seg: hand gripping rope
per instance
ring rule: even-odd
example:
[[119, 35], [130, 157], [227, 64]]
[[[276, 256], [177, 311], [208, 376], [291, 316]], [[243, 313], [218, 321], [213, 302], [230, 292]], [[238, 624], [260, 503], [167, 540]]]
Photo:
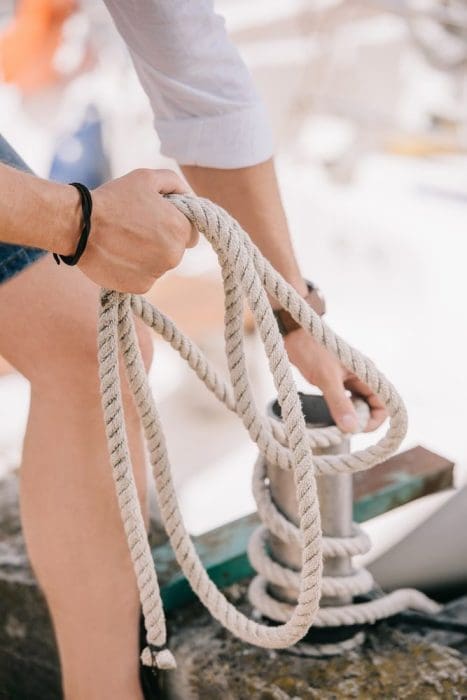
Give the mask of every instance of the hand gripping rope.
[[[212, 202], [190, 196], [173, 195], [168, 198], [208, 240], [217, 254], [222, 271], [225, 296], [225, 345], [231, 384], [227, 384], [208, 362], [198, 347], [178, 330], [171, 320], [141, 297], [102, 289], [98, 334], [98, 352], [103, 411], [111, 465], [122, 519], [135, 571], [146, 628], [147, 644], [141, 655], [142, 664], [168, 670], [176, 666], [173, 655], [166, 647], [166, 626], [157, 577], [138, 500], [129, 451], [124, 419], [118, 363], [120, 350], [145, 434], [154, 476], [162, 520], [180, 567], [199, 599], [222, 625], [245, 642], [267, 648], [283, 648], [296, 644], [314, 624], [332, 625], [377, 619], [408, 607], [433, 611], [436, 605], [417, 591], [399, 592], [369, 603], [320, 610], [319, 603], [322, 590], [322, 562], [331, 545], [322, 538], [315, 474], [348, 472], [368, 469], [385, 459], [396, 450], [405, 434], [407, 420], [405, 407], [395, 388], [377, 369], [373, 363], [335, 334], [269, 264], [236, 221]], [[239, 612], [211, 581], [184, 526], [174, 488], [163, 431], [141, 357], [135, 332], [133, 315], [139, 317], [171, 344], [216, 397], [240, 417], [263, 459], [293, 472], [299, 509], [299, 527], [295, 528], [270, 507], [264, 480], [257, 470], [256, 488], [267, 505], [261, 514], [269, 528], [274, 527], [301, 544], [302, 568], [294, 577], [297, 593], [297, 606], [278, 611], [283, 624], [272, 626], [260, 624]], [[368, 449], [351, 454], [312, 456], [312, 449], [323, 440], [321, 433], [307, 430], [287, 355], [268, 298], [268, 291], [293, 317], [379, 396], [388, 410], [390, 421], [386, 435]], [[246, 369], [243, 336], [243, 296], [253, 313], [266, 353], [282, 411], [282, 423], [269, 419], [258, 411]], [[350, 541], [333, 544], [354, 553]]]

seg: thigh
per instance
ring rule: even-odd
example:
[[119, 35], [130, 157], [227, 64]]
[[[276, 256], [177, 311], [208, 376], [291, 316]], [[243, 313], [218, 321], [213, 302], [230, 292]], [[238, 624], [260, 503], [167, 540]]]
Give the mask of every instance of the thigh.
[[97, 346], [96, 335], [99, 288], [76, 268], [57, 266], [50, 256], [45, 256], [0, 286], [0, 353], [14, 366], [31, 381], [60, 381], [71, 365], [85, 365], [96, 360]]
[[[67, 383], [77, 387], [77, 380], [97, 382], [97, 326], [100, 288], [75, 267], [57, 266], [50, 255], [34, 263], [0, 286], [0, 354], [21, 373], [37, 386], [44, 386], [49, 389], [55, 384], [63, 386]], [[153, 349], [153, 337], [141, 320], [136, 319], [136, 327], [139, 343], [147, 369], [152, 361]]]
[[[1, 243], [0, 230], [0, 354], [31, 381], [50, 387], [55, 382], [62, 383], [71, 380], [76, 385], [77, 374], [85, 372], [84, 378], [91, 376], [96, 382], [97, 348], [97, 323], [99, 288], [76, 267], [57, 266], [51, 255], [46, 255], [44, 251]], [[30, 171], [22, 159], [0, 135], [0, 160], [21, 170]], [[150, 363], [152, 356], [152, 343], [146, 328], [138, 320], [137, 325], [138, 336], [146, 366]]]

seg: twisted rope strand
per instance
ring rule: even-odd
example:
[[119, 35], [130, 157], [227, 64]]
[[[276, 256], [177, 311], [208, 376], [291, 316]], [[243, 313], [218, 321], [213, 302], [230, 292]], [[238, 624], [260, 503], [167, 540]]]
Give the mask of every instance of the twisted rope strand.
[[[352, 538], [333, 541], [322, 537], [315, 473], [338, 473], [367, 469], [393, 453], [405, 435], [407, 418], [404, 405], [395, 389], [370, 361], [334, 334], [262, 256], [239, 225], [224, 211], [207, 200], [173, 194], [169, 199], [209, 241], [216, 253], [222, 270], [225, 299], [225, 343], [230, 379], [230, 385], [214, 370], [197, 346], [179, 331], [171, 320], [140, 297], [107, 290], [101, 292], [98, 351], [103, 410], [109, 453], [119, 506], [133, 564], [145, 621], [148, 645], [140, 656], [144, 665], [173, 669], [175, 661], [166, 645], [166, 627], [157, 578], [138, 501], [125, 428], [118, 361], [119, 346], [147, 442], [162, 520], [180, 567], [197, 595], [215, 618], [235, 635], [249, 643], [269, 648], [280, 648], [292, 645], [302, 638], [313, 624], [336, 624], [331, 609], [319, 610], [320, 593], [333, 594], [346, 585], [326, 577], [322, 583], [322, 556], [364, 551], [370, 544], [358, 529]], [[138, 316], [171, 344], [216, 397], [239, 416], [261, 453], [255, 472], [255, 490], [261, 516], [268, 527], [290, 542], [300, 542], [302, 557], [300, 572], [283, 573], [265, 561], [263, 540], [259, 535], [252, 556], [267, 573], [293, 584], [298, 596], [295, 607], [269, 601], [271, 617], [283, 623], [274, 627], [260, 624], [242, 614], [227, 600], [210, 579], [199, 558], [184, 525], [175, 493], [163, 430], [148, 382], [135, 332], [133, 315]], [[342, 436], [336, 427], [311, 431], [307, 429], [286, 352], [268, 301], [267, 292], [273, 296], [322, 344], [335, 354], [346, 367], [369, 385], [387, 407], [391, 419], [386, 435], [373, 446], [350, 455], [312, 456], [312, 448], [339, 444]], [[242, 322], [243, 297], [247, 301], [256, 321], [276, 388], [283, 422], [266, 419], [257, 408], [246, 368]], [[265, 489], [264, 460], [293, 472], [298, 506], [298, 526], [293, 525], [276, 511]], [[266, 600], [266, 581], [258, 576], [251, 585], [252, 598]], [[372, 603], [359, 606], [358, 618], [375, 619], [382, 609]], [[349, 583], [355, 591], [367, 590], [371, 582], [366, 574], [356, 574]], [[339, 609], [339, 620], [351, 619], [354, 606], [344, 606]], [[384, 610], [392, 610], [401, 597], [393, 594], [385, 599]], [[417, 604], [416, 596], [412, 594], [403, 601]]]
[[[124, 419], [118, 358], [118, 342], [122, 340], [122, 327], [119, 321], [118, 292], [103, 291], [101, 295], [101, 307], [98, 332], [99, 336], [98, 349], [99, 370], [105, 427], [111, 466], [121, 515], [136, 576], [147, 632], [148, 644], [163, 648], [166, 642], [166, 633], [165, 620], [156, 572], [152, 560], [143, 517], [139, 502], [132, 468]], [[175, 666], [169, 658], [169, 667]], [[133, 347], [134, 352], [138, 346]]]
[[[161, 515], [178, 561], [185, 575], [199, 597], [210, 611], [212, 615], [234, 633], [250, 643], [273, 648], [291, 644], [301, 638], [309, 624], [309, 618], [316, 613], [319, 599], [319, 586], [314, 597], [309, 582], [315, 585], [315, 576], [306, 575], [302, 594], [306, 602], [299, 602], [297, 615], [282, 626], [274, 628], [266, 627], [248, 619], [229, 603], [209, 578], [184, 527], [174, 490], [168, 459], [160, 423], [142, 363], [133, 361], [131, 349], [135, 347], [136, 339], [132, 319], [128, 311], [128, 300], [120, 294], [120, 316], [124, 324], [130, 328], [130, 332], [123, 334], [122, 354], [127, 367], [129, 380], [133, 389], [138, 410], [141, 416], [145, 415], [144, 427], [154, 472]], [[305, 570], [313, 565], [313, 574], [316, 563], [312, 561], [305, 566]], [[315, 558], [322, 561], [318, 551]]]

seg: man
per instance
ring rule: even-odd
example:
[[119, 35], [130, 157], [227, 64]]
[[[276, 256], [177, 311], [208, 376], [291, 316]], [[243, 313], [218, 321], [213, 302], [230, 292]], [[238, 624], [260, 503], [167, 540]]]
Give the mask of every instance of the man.
[[[186, 248], [196, 243], [196, 236], [187, 221], [162, 195], [187, 190], [184, 181], [170, 171], [138, 170], [94, 190], [90, 242], [77, 268], [56, 266], [50, 256], [25, 245], [69, 256], [75, 251], [81, 228], [80, 196], [75, 188], [42, 180], [0, 164], [0, 240], [12, 245], [0, 246], [0, 353], [31, 381], [31, 405], [21, 473], [21, 511], [29, 555], [50, 608], [60, 653], [66, 700], [140, 700], [138, 634], [139, 602], [132, 568], [116, 502], [106, 448], [97, 379], [96, 320], [99, 286], [140, 293], [180, 260]], [[271, 136], [265, 113], [246, 69], [226, 35], [222, 20], [214, 13], [210, 0], [143, 0], [137, 3], [105, 1], [130, 51], [139, 76], [151, 102], [163, 152], [176, 159], [195, 193], [213, 199], [238, 219], [270, 261], [304, 298], [309, 292], [294, 256], [274, 171]], [[322, 389], [337, 424], [346, 431], [356, 430], [356, 417], [345, 388], [365, 397], [373, 412], [367, 429], [373, 429], [384, 420], [384, 409], [369, 388], [352, 376], [302, 329], [289, 329], [284, 341], [290, 358], [308, 380]], [[132, 455], [141, 501], [145, 505], [144, 458], [137, 417], [127, 388], [123, 398]], [[140, 324], [139, 339], [147, 366], [151, 360], [151, 339]], [[8, 158], [8, 146], [0, 141], [0, 151]]]

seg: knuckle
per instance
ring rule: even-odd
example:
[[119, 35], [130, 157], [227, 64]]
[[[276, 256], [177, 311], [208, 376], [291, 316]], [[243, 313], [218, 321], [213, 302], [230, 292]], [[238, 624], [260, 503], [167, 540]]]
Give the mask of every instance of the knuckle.
[[178, 177], [175, 171], [171, 169], [167, 168], [163, 168], [165, 169], [160, 169], [156, 172], [162, 177], [171, 177], [176, 178]]
[[143, 294], [149, 291], [152, 286], [154, 281], [153, 278], [148, 277], [139, 280], [138, 287], [137, 291], [135, 293], [139, 294]]
[[160, 177], [161, 181], [165, 184], [167, 188], [174, 191], [185, 192], [189, 189], [186, 182], [183, 179], [176, 171], [167, 169], [157, 171]]
[[192, 228], [189, 235], [188, 247], [192, 248], [196, 246], [199, 241], [200, 235], [198, 230], [193, 227]]
[[190, 225], [186, 218], [171, 204], [168, 223], [173, 236], [180, 245], [186, 246], [190, 236]]
[[153, 283], [153, 277], [143, 273], [134, 276], [126, 281], [125, 285], [125, 289], [120, 290], [126, 292], [140, 295], [146, 293], [151, 287]]
[[183, 215], [179, 214], [177, 220], [177, 228], [178, 236], [181, 242], [184, 245], [185, 249], [192, 237], [192, 233], [191, 226], [187, 219]]
[[139, 168], [134, 171], [134, 173], [138, 179], [142, 182], [148, 183], [153, 181], [154, 177], [154, 171], [151, 170], [147, 168]]
[[172, 245], [168, 251], [166, 259], [168, 264], [169, 268], [174, 268], [178, 265], [181, 260], [183, 256], [184, 248], [178, 245]]

